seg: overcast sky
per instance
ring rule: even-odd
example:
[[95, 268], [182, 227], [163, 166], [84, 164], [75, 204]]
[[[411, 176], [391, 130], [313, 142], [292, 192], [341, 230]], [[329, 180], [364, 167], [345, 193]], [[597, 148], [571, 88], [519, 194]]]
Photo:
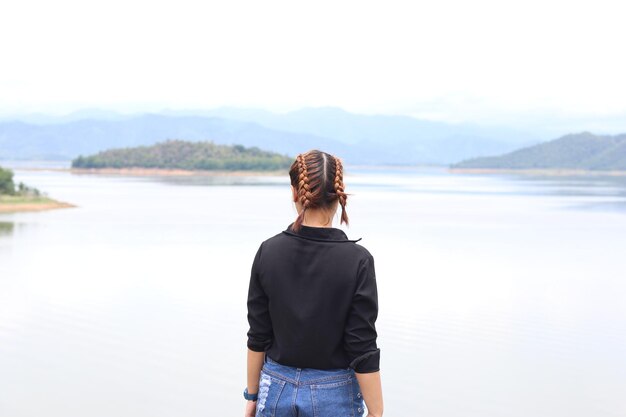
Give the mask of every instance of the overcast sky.
[[281, 112], [305, 106], [338, 106], [354, 112], [405, 114], [441, 120], [506, 123], [525, 118], [609, 118], [626, 113], [625, 11], [618, 1], [482, 1], [321, 1], [170, 1], [18, 1], [5, 1], [0, 8], [0, 115], [36, 112], [65, 113], [85, 107], [113, 109], [125, 112], [162, 109], [211, 108], [222, 106], [257, 107]]

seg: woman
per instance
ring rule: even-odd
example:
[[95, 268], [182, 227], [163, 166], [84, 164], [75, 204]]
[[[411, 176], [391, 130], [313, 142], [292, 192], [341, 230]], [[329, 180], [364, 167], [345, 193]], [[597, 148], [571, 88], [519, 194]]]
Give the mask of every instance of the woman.
[[290, 170], [292, 197], [299, 215], [286, 229], [262, 242], [253, 260], [247, 301], [249, 326], [247, 346], [247, 387], [243, 390], [247, 401], [245, 417], [272, 417], [348, 417], [363, 416], [367, 405], [368, 417], [381, 417], [383, 405], [379, 366], [380, 352], [376, 342], [377, 336], [375, 325], [378, 312], [377, 290], [373, 257], [367, 249], [348, 238], [342, 230], [332, 227], [332, 219], [341, 204], [341, 223], [349, 224], [346, 211], [347, 195], [344, 191], [342, 162], [339, 158], [318, 150], [311, 150], [297, 156]]

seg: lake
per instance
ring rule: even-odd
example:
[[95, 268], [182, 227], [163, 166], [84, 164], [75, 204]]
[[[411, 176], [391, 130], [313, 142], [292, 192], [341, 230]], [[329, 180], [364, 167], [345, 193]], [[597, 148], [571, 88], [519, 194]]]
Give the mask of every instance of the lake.
[[[340, 227], [374, 254], [379, 294], [378, 332], [386, 416], [470, 417], [593, 417], [626, 415], [626, 178], [452, 174], [435, 167], [346, 167], [345, 181], [351, 225]], [[0, 417], [108, 417], [241, 416], [244, 408], [247, 290], [252, 259], [261, 241], [282, 231], [296, 217], [287, 175], [280, 177], [144, 177], [77, 175], [53, 170], [33, 171], [24, 169], [30, 163], [2, 162], [15, 168], [16, 180], [41, 189], [53, 197], [79, 207], [52, 211], [0, 215]]]

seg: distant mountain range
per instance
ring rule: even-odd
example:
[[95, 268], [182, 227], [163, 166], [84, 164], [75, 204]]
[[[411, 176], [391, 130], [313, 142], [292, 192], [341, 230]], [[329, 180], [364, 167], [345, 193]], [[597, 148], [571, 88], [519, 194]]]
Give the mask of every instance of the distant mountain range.
[[219, 144], [253, 146], [266, 150], [294, 156], [301, 152], [315, 148], [339, 155], [349, 164], [447, 164], [473, 157], [499, 154], [527, 145], [539, 143], [540, 139], [518, 130], [419, 120], [408, 116], [363, 115], [353, 114], [337, 108], [310, 108], [284, 114], [278, 114], [265, 111], [222, 108], [208, 111], [165, 111], [160, 113], [129, 116], [107, 111], [87, 110], [59, 118], [41, 115], [32, 115], [21, 120], [0, 122], [0, 159], [70, 159], [108, 149], [153, 144], [169, 139], [194, 141], [209, 140]]
[[595, 135], [589, 132], [566, 135], [560, 138], [544, 143], [524, 148], [499, 156], [472, 158], [451, 165], [452, 168], [481, 168], [514, 169], [554, 168], [569, 169], [604, 170], [626, 170], [626, 134], [614, 135]]
[[90, 154], [109, 149], [153, 144], [169, 139], [182, 139], [191, 141], [212, 140], [217, 143], [231, 145], [258, 146], [267, 150], [278, 150], [282, 153], [293, 154], [300, 149], [296, 144], [311, 143], [323, 148], [329, 148], [345, 152], [340, 143], [336, 141], [304, 134], [294, 134], [268, 129], [253, 123], [239, 122], [216, 118], [189, 116], [176, 117], [157, 115], [145, 115], [119, 120], [101, 120], [87, 119], [63, 123], [39, 125], [20, 122], [7, 122], [0, 124], [0, 159], [72, 159], [80, 155]]

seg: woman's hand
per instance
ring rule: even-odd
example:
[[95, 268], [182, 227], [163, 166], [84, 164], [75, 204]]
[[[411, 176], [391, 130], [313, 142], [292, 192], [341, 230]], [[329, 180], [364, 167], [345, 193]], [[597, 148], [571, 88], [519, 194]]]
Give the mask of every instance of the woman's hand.
[[247, 400], [246, 403], [245, 413], [244, 417], [255, 417], [256, 407], [257, 402], [255, 401], [251, 401]]

